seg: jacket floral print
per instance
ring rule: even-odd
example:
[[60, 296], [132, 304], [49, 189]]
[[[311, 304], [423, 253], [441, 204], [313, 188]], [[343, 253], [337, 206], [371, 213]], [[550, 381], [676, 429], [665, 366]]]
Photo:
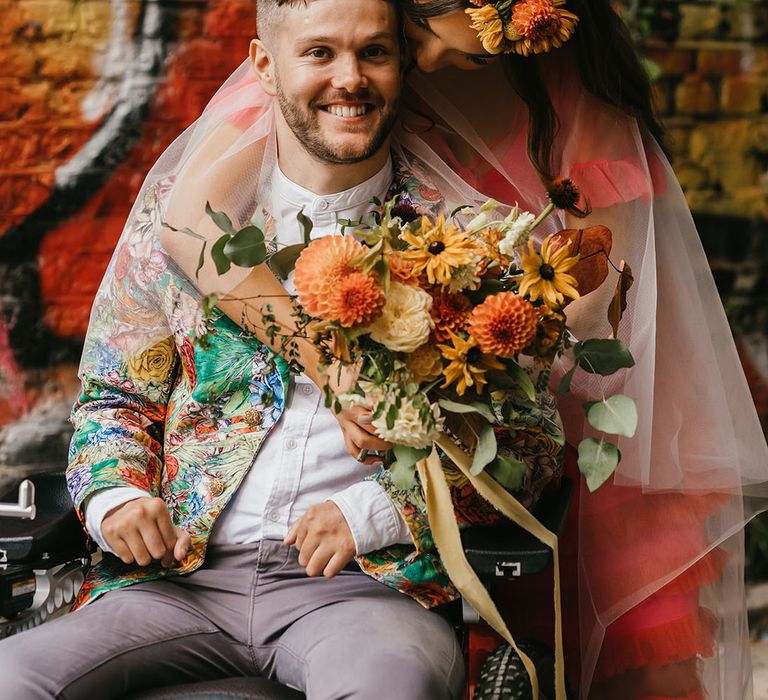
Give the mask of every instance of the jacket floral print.
[[[286, 404], [289, 378], [286, 361], [216, 310], [208, 320], [201, 317], [200, 294], [159, 245], [161, 213], [170, 185], [161, 181], [148, 189], [119, 245], [96, 300], [80, 368], [82, 392], [70, 415], [75, 428], [66, 479], [81, 520], [88, 497], [102, 489], [125, 485], [137, 487], [165, 500], [174, 524], [188, 531], [193, 547], [184, 562], [174, 567], [125, 565], [116, 557], [107, 555], [90, 571], [75, 603], [76, 608], [106, 592], [135, 583], [192, 572], [203, 564], [210, 530], [254, 462], [262, 444], [279, 419]], [[430, 607], [455, 599], [458, 595], [441, 564], [431, 536], [423, 494], [418, 482], [409, 491], [396, 489], [385, 469], [372, 478], [382, 485], [409, 527], [415, 546], [394, 546], [357, 558], [364, 572]], [[542, 396], [542, 416], [528, 417], [517, 430], [498, 431], [499, 449], [513, 454], [529, 466], [523, 485], [515, 495], [529, 508], [561, 468], [562, 439], [553, 402]], [[492, 524], [502, 517], [478, 495], [459, 472], [446, 464], [458, 525]], [[441, 197], [421, 174], [398, 167], [390, 195], [429, 214], [441, 206]], [[138, 333], [143, 349], [136, 351]], [[207, 343], [196, 342], [205, 333]]]

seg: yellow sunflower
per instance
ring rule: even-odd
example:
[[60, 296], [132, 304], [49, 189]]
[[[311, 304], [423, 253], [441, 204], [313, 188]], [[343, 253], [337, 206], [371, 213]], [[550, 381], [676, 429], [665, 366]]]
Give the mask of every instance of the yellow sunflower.
[[564, 305], [565, 298], [578, 299], [579, 294], [576, 288], [577, 280], [567, 272], [579, 262], [579, 256], [568, 257], [570, 248], [567, 244], [557, 248], [550, 242], [554, 234], [550, 234], [543, 242], [540, 253], [535, 252], [533, 240], [528, 240], [528, 253], [523, 253], [521, 263], [525, 273], [519, 287], [519, 294], [523, 296], [529, 293], [531, 301], [542, 298], [545, 304], [551, 308], [557, 308]]
[[469, 8], [464, 11], [470, 16], [472, 28], [478, 32], [478, 36], [485, 50], [491, 54], [499, 54], [504, 50], [505, 42], [503, 22], [498, 10], [494, 6], [489, 4], [476, 8]]
[[483, 353], [478, 346], [477, 341], [470, 336], [466, 340], [448, 330], [452, 345], [441, 344], [437, 345], [443, 356], [449, 363], [444, 371], [445, 381], [442, 386], [446, 387], [455, 383], [457, 395], [462, 396], [468, 387], [475, 386], [478, 393], [482, 393], [484, 387], [487, 383], [485, 375], [488, 370], [495, 369], [503, 370], [504, 366], [494, 355]]
[[465, 232], [461, 231], [453, 224], [446, 225], [444, 216], [440, 215], [434, 224], [426, 217], [422, 217], [419, 233], [404, 231], [400, 237], [411, 247], [403, 252], [403, 256], [414, 263], [413, 272], [416, 276], [426, 271], [429, 284], [439, 284], [444, 286], [448, 284], [455, 269], [470, 263], [478, 252], [473, 242]]

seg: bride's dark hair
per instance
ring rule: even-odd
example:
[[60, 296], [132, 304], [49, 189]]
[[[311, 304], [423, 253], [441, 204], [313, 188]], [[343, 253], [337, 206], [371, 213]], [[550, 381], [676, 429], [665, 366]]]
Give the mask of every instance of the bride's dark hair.
[[[581, 80], [584, 86], [590, 93], [604, 102], [637, 119], [665, 150], [665, 129], [655, 115], [650, 81], [642, 64], [627, 26], [611, 5], [611, 0], [568, 0], [567, 9], [580, 17], [577, 29], [567, 44], [573, 47]], [[552, 146], [560, 124], [546, 89], [539, 76], [537, 57], [504, 54], [502, 58], [506, 75], [515, 91], [526, 103], [529, 113], [528, 150], [529, 158], [545, 183], [558, 174], [552, 172]], [[419, 25], [426, 26], [429, 19], [465, 9], [474, 6], [467, 0], [400, 0], [406, 14]]]

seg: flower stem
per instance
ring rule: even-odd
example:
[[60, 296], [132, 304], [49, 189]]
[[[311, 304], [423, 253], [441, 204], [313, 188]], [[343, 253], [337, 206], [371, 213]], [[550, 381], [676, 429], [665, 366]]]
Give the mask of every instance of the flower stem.
[[545, 219], [549, 216], [556, 206], [550, 202], [544, 210], [534, 221], [530, 226], [528, 230], [532, 231]]

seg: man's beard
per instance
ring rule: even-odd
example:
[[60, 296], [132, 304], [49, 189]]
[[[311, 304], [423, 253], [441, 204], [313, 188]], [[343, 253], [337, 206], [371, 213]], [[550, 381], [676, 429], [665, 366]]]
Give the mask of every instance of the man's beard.
[[[317, 118], [317, 101], [310, 102], [309, 111], [305, 111], [296, 103], [291, 101], [283, 90], [279, 80], [276, 83], [278, 105], [287, 124], [306, 151], [319, 160], [334, 164], [351, 164], [367, 160], [379, 151], [393, 128], [397, 118], [398, 102], [394, 102], [387, 111], [383, 113], [383, 118], [366, 143], [362, 147], [335, 145], [326, 140]], [[367, 90], [347, 95], [348, 100], [363, 101], [374, 104], [374, 109], [380, 108], [381, 100]]]

